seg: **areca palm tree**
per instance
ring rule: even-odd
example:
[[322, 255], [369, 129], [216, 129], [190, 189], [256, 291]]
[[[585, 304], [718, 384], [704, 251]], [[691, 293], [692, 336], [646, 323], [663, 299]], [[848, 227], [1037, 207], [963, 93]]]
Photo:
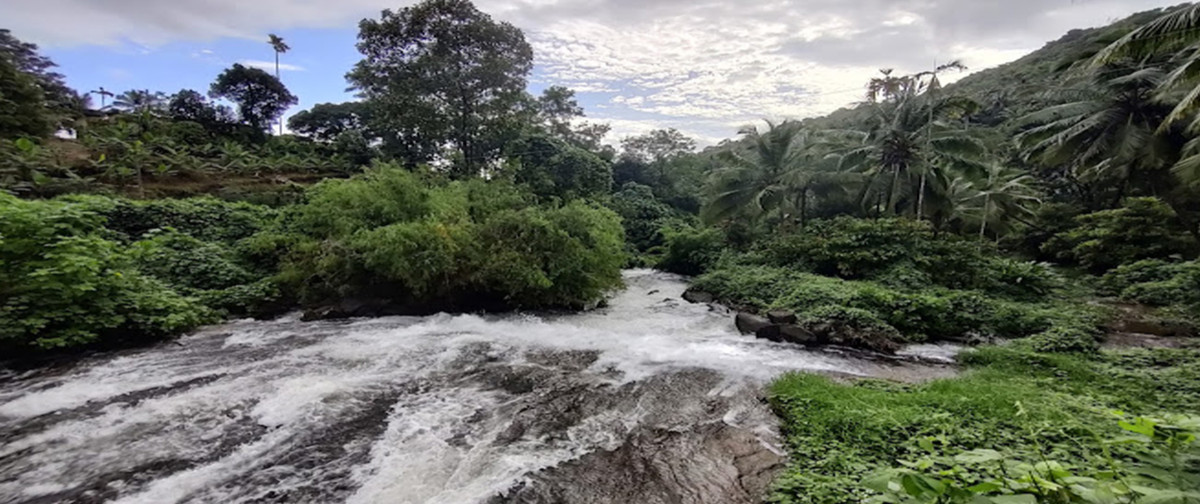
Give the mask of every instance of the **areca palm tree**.
[[724, 166], [715, 176], [711, 187], [714, 197], [704, 208], [703, 215], [707, 221], [714, 222], [738, 215], [758, 218], [776, 211], [786, 218], [794, 210], [802, 227], [806, 222], [810, 196], [819, 185], [835, 176], [827, 167], [819, 154], [819, 141], [813, 134], [796, 123], [775, 124], [768, 121], [768, 128], [761, 132], [755, 127], [744, 128], [741, 132], [750, 145], [746, 152], [728, 151], [719, 154], [718, 159]]
[[[282, 38], [274, 34], [269, 34], [268, 44], [272, 46], [275, 54], [275, 71], [277, 79], [281, 80], [280, 71], [280, 54], [286, 53], [290, 50], [290, 46], [287, 45]], [[279, 125], [279, 130], [281, 136], [283, 133], [283, 121], [281, 117]]]

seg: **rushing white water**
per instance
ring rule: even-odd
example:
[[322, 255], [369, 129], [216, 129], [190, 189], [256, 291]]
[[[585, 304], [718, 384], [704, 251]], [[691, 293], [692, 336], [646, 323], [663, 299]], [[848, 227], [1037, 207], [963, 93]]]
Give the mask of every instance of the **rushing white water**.
[[[69, 368], [9, 377], [0, 382], [0, 503], [98, 502], [141, 503], [220, 502], [466, 503], [492, 500], [539, 469], [550, 468], [599, 450], [613, 450], [640, 426], [683, 430], [708, 396], [719, 421], [759, 432], [764, 443], [773, 443], [770, 422], [757, 414], [754, 398], [741, 401], [769, 379], [787, 371], [833, 372], [856, 375], [890, 375], [899, 365], [801, 349], [738, 335], [728, 313], [681, 301], [685, 282], [669, 275], [639, 270], [625, 273], [628, 288], [611, 300], [609, 307], [583, 314], [538, 317], [533, 315], [400, 317], [336, 322], [240, 321], [205, 329], [178, 342], [89, 360]], [[700, 375], [680, 374], [688, 370], [708, 370]]]

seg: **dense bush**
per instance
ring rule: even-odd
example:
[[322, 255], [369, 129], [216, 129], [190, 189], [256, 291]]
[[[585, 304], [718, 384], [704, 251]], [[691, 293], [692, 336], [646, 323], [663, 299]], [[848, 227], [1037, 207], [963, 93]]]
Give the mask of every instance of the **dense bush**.
[[1030, 337], [1026, 341], [1034, 351], [1054, 353], [1093, 353], [1099, 349], [1099, 343], [1097, 339], [1097, 333], [1089, 328], [1073, 326], [1056, 326]]
[[724, 235], [719, 230], [712, 228], [697, 228], [688, 226], [675, 229], [667, 228], [662, 229], [666, 242], [664, 253], [655, 267], [665, 271], [686, 275], [698, 275], [705, 272], [717, 262], [725, 247]]
[[953, 289], [974, 289], [1016, 297], [1044, 296], [1061, 284], [1059, 279], [1047, 266], [1004, 258], [993, 247], [951, 235], [935, 233], [927, 223], [905, 219], [888, 219], [870, 220], [847, 218], [815, 221], [798, 233], [777, 238], [762, 245], [758, 254], [763, 264], [801, 269], [822, 275], [851, 279], [868, 279], [903, 288], [922, 288], [931, 284]]
[[1179, 223], [1177, 216], [1171, 208], [1157, 198], [1128, 198], [1122, 208], [1101, 211], [1076, 217], [1077, 227], [1057, 235], [1042, 246], [1043, 250], [1062, 261], [1080, 265], [1095, 273], [1102, 273], [1124, 264], [1128, 264], [1144, 259], [1168, 259], [1172, 257], [1192, 257], [1195, 253], [1195, 244]]
[[79, 204], [103, 217], [107, 228], [116, 233], [122, 241], [136, 241], [154, 229], [173, 228], [179, 232], [206, 242], [232, 242], [251, 236], [269, 225], [276, 212], [268, 207], [246, 203], [233, 203], [210, 197], [137, 201], [96, 196], [71, 196], [63, 199]]
[[781, 309], [794, 311], [803, 318], [835, 309], [862, 310], [912, 341], [964, 337], [972, 334], [993, 335], [1012, 338], [1029, 336], [1059, 326], [1089, 328], [1100, 324], [1100, 318], [1091, 307], [1050, 302], [1030, 303], [990, 297], [978, 292], [932, 287], [920, 290], [903, 290], [875, 282], [845, 280], [806, 273], [791, 269], [767, 266], [724, 265], [696, 279], [695, 287], [732, 304], [756, 310]]
[[621, 217], [627, 244], [633, 251], [643, 253], [667, 244], [663, 229], [682, 222], [673, 208], [656, 198], [649, 186], [629, 182], [611, 196], [608, 206]]
[[279, 291], [272, 281], [266, 277], [271, 273], [257, 271], [239, 255], [238, 250], [216, 242], [204, 242], [171, 229], [150, 232], [145, 239], [131, 245], [131, 256], [139, 270], [160, 280], [182, 294], [199, 299], [207, 306], [228, 315], [258, 314], [261, 309], [279, 299]]
[[1172, 263], [1159, 260], [1144, 260], [1120, 266], [1110, 271], [1101, 278], [1101, 283], [1104, 293], [1153, 306], [1188, 305], [1200, 303], [1200, 262], [1194, 261], [1179, 263]]
[[84, 204], [61, 201], [22, 201], [0, 194], [0, 345], [14, 353], [75, 347], [92, 344], [118, 344], [136, 340], [151, 340], [175, 335], [212, 319], [209, 310], [175, 292], [158, 280], [144, 276], [136, 270], [130, 257], [119, 244], [101, 237], [104, 218]]
[[248, 246], [266, 258], [282, 249], [285, 257], [281, 280], [308, 304], [319, 304], [350, 296], [380, 299], [403, 311], [420, 312], [456, 310], [519, 308], [582, 307], [598, 300], [605, 291], [620, 285], [620, 268], [626, 259], [619, 218], [609, 210], [577, 201], [558, 206], [530, 207], [526, 196], [514, 186], [500, 182], [466, 181], [437, 185], [408, 172], [388, 167], [381, 167], [349, 180], [328, 180], [311, 189], [306, 203], [288, 211], [284, 219], [288, 234], [254, 237]]

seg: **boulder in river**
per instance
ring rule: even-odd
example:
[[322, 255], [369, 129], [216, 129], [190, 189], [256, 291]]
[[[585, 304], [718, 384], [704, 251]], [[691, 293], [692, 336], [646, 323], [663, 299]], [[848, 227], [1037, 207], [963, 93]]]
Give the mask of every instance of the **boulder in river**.
[[795, 313], [787, 310], [772, 310], [767, 313], [768, 318], [772, 323], [779, 324], [795, 324], [797, 321], [797, 317]]
[[768, 319], [760, 316], [745, 312], [739, 312], [735, 318], [735, 325], [740, 332], [744, 334], [757, 334], [759, 330], [765, 327], [773, 325]]
[[704, 304], [715, 302], [715, 296], [710, 293], [690, 288], [683, 293], [683, 299], [691, 303]]
[[814, 334], [803, 327], [795, 324], [784, 324], [779, 327], [780, 338], [785, 342], [804, 345], [812, 345], [820, 343], [820, 339]]

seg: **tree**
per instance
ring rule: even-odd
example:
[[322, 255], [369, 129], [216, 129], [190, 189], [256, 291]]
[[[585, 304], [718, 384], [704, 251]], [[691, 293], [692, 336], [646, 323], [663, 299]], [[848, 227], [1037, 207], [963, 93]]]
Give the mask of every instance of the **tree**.
[[653, 130], [641, 136], [627, 137], [621, 141], [622, 157], [648, 163], [663, 163], [675, 157], [694, 151], [696, 145], [694, 139], [690, 138], [673, 128]]
[[1034, 178], [1025, 171], [992, 163], [986, 170], [986, 176], [972, 184], [978, 192], [974, 197], [983, 200], [979, 212], [980, 220], [979, 236], [984, 238], [990, 222], [998, 233], [1015, 220], [1024, 221], [1034, 215], [1034, 211], [1031, 207], [1040, 203], [1034, 184]]
[[427, 0], [399, 11], [384, 10], [380, 20], [368, 19], [361, 21], [358, 48], [364, 57], [346, 77], [371, 108], [372, 129], [387, 133], [383, 138], [384, 148], [412, 164], [434, 160], [442, 147], [450, 146], [458, 152], [453, 173], [458, 176], [475, 176], [485, 164], [497, 159], [504, 141], [515, 133], [517, 106], [523, 98], [527, 75], [532, 67], [532, 49], [519, 29], [508, 23], [498, 22], [480, 11], [468, 0]]
[[350, 131], [362, 130], [367, 122], [367, 107], [361, 102], [345, 102], [336, 104], [332, 103], [317, 104], [312, 109], [299, 112], [288, 119], [288, 126], [293, 132], [311, 137], [320, 141], [331, 142], [343, 133]]
[[233, 122], [232, 112], [227, 106], [211, 104], [205, 96], [195, 90], [184, 89], [171, 96], [167, 106], [167, 112], [173, 120], [190, 121], [198, 123], [211, 130], [218, 125]]
[[785, 222], [795, 217], [802, 228], [807, 220], [810, 196], [816, 186], [840, 178], [823, 159], [819, 140], [797, 123], [787, 122], [777, 125], [768, 121], [768, 129], [761, 133], [756, 127], [743, 128], [742, 133], [749, 147], [744, 153], [737, 149], [724, 151], [717, 157], [724, 167], [715, 175], [712, 190], [714, 197], [704, 208], [702, 214], [707, 221], [714, 222], [738, 215], [756, 218], [778, 211]]
[[112, 106], [122, 111], [131, 113], [156, 112], [163, 108], [166, 96], [160, 92], [152, 92], [146, 89], [140, 90], [135, 89], [126, 91], [116, 96]]
[[1188, 194], [1181, 194], [1181, 185], [1171, 170], [1186, 175], [1191, 162], [1186, 150], [1190, 145], [1181, 127], [1168, 125], [1173, 103], [1158, 92], [1168, 75], [1159, 68], [1126, 62], [1108, 65], [1090, 75], [1090, 81], [1069, 91], [1072, 100], [1025, 116], [1022, 120], [1029, 128], [1017, 138], [1026, 149], [1026, 157], [1051, 167], [1060, 167], [1073, 179], [1092, 188], [1090, 192], [1109, 197], [1104, 207], [1114, 207], [1130, 193], [1157, 194], [1172, 206], [1185, 227], [1200, 241], [1200, 228], [1190, 208]]
[[51, 115], [51, 120], [58, 126], [67, 126], [72, 120], [82, 116], [81, 96], [66, 85], [64, 76], [60, 73], [53, 71], [57, 66], [52, 60], [38, 53], [38, 45], [21, 41], [12, 35], [9, 29], [0, 29], [0, 59], [7, 59], [20, 72], [31, 76], [43, 95], [44, 105]]
[[534, 193], [544, 197], [552, 196], [565, 200], [582, 197], [592, 197], [608, 193], [612, 185], [612, 168], [610, 164], [592, 153], [547, 135], [536, 134], [525, 136], [509, 144], [507, 148], [518, 164], [515, 174], [515, 180], [530, 187]]
[[575, 124], [575, 120], [585, 116], [583, 109], [575, 99], [575, 91], [562, 86], [551, 86], [543, 91], [542, 95], [533, 101], [537, 121], [550, 135], [584, 149], [594, 152], [600, 152], [605, 149], [601, 142], [611, 129], [607, 124], [586, 123]]
[[235, 64], [220, 75], [210, 87], [210, 97], [226, 99], [236, 104], [240, 121], [259, 131], [267, 131], [275, 120], [290, 106], [295, 105], [298, 101], [279, 80], [261, 69], [247, 67], [240, 64]]
[[[1200, 47], [1195, 44], [1200, 41], [1200, 4], [1191, 4], [1170, 11], [1156, 19], [1139, 27], [1106, 47], [1092, 58], [1091, 69], [1096, 70], [1125, 59], [1141, 60], [1164, 53], [1178, 53], [1176, 60], [1181, 62], [1177, 68], [1159, 82], [1159, 89], [1165, 91], [1190, 88], [1159, 125], [1164, 129], [1185, 118], [1192, 117], [1194, 112], [1200, 108]], [[1200, 117], [1189, 128], [1195, 130], [1200, 128]]]
[[[274, 34], [269, 34], [268, 44], [271, 45], [275, 54], [275, 75], [276, 79], [281, 81], [279, 61], [280, 54], [286, 53], [290, 50], [290, 46], [287, 45], [282, 38]], [[280, 120], [279, 129], [279, 134], [283, 135], [283, 122]]]
[[928, 92], [930, 84], [921, 85], [916, 77], [906, 77], [908, 84], [884, 86], [886, 99], [868, 103], [871, 116], [867, 132], [842, 132], [842, 136], [853, 140], [840, 157], [844, 169], [857, 171], [865, 176], [868, 182], [861, 187], [859, 199], [864, 208], [873, 207], [876, 213], [901, 214], [900, 204], [906, 194], [910, 195], [909, 202], [914, 215], [920, 215], [925, 193], [924, 181], [929, 179], [944, 180], [953, 178], [936, 176], [939, 170], [979, 171], [981, 165], [979, 161], [986, 149], [983, 144], [953, 122], [974, 110], [976, 105], [969, 100]]
[[34, 76], [21, 71], [8, 58], [0, 57], [0, 138], [9, 138], [27, 136], [37, 137], [49, 134], [53, 128], [50, 110], [46, 107], [43, 93]]

